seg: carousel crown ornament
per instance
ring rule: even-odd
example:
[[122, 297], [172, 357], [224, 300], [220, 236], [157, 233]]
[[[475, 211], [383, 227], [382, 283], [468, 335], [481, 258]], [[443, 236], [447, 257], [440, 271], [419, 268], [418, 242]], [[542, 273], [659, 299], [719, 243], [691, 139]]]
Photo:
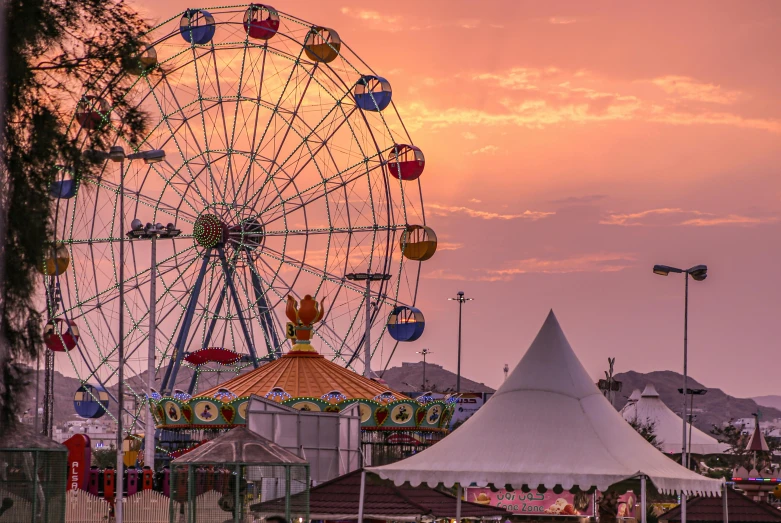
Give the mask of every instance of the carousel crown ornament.
[[286, 315], [290, 322], [288, 329], [293, 329], [295, 338], [292, 351], [307, 352], [316, 352], [311, 345], [311, 338], [314, 324], [322, 320], [325, 312], [323, 303], [317, 301], [307, 294], [299, 304], [291, 295], [287, 296]]

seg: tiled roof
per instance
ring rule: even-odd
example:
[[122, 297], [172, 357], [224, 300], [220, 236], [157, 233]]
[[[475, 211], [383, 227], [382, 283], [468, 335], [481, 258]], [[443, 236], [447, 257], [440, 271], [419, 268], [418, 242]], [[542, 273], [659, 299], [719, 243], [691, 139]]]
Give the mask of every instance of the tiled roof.
[[[364, 516], [370, 519], [388, 519], [403, 520], [426, 516], [438, 519], [456, 517], [456, 497], [422, 485], [418, 487], [403, 486], [399, 487], [370, 473], [366, 476], [366, 485], [364, 505]], [[312, 519], [355, 519], [358, 511], [360, 488], [360, 469], [312, 488], [309, 493], [310, 513]], [[503, 510], [495, 507], [463, 501], [461, 511], [462, 518], [505, 518], [510, 515]], [[255, 504], [251, 507], [252, 511], [267, 514], [284, 513], [284, 499]], [[296, 496], [292, 496], [291, 505], [296, 505]]]
[[[728, 518], [731, 523], [745, 522], [756, 523], [774, 523], [781, 522], [781, 512], [768, 504], [754, 501], [732, 489], [728, 489]], [[723, 497], [695, 497], [687, 500], [687, 522], [723, 522]], [[658, 517], [660, 521], [677, 522], [681, 520], [681, 514], [680, 507], [676, 507]]]
[[[332, 391], [339, 391], [348, 399], [370, 399], [389, 391], [388, 387], [358, 374], [335, 363], [314, 352], [291, 351], [280, 358], [243, 375], [238, 376], [198, 395], [211, 396], [221, 388], [229, 390], [238, 396], [247, 396], [253, 394], [263, 397], [274, 388], [281, 388], [293, 398], [307, 397], [318, 398]], [[410, 399], [398, 392], [390, 391], [395, 399]]]

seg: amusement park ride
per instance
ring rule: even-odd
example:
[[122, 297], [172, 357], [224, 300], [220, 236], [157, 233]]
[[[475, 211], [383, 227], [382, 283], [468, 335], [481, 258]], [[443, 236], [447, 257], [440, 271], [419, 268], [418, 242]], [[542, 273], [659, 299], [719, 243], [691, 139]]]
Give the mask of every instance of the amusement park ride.
[[[122, 387], [140, 407], [119, 406], [134, 422], [124, 430], [131, 439], [147, 429], [143, 410], [151, 408], [159, 432], [172, 430], [205, 437], [245, 421], [247, 394], [260, 394], [296, 408], [334, 411], [360, 400], [363, 427], [383, 434], [395, 429], [417, 434], [446, 432], [451, 405], [424, 397], [417, 402], [392, 391], [371, 373], [371, 359], [383, 354], [384, 344], [415, 341], [424, 333], [424, 316], [415, 306], [420, 266], [437, 252], [437, 236], [426, 224], [420, 181], [425, 165], [424, 153], [413, 144], [393, 102], [391, 84], [362, 61], [333, 29], [316, 25], [261, 4], [186, 11], [153, 29], [140, 52], [127, 98], [148, 115], [149, 131], [141, 145], [127, 141], [122, 111], [87, 85], [70, 126], [74, 141], [91, 150], [91, 131], [109, 129], [115, 147], [156, 155], [155, 161], [129, 163], [125, 170], [108, 161], [96, 178], [83, 178], [63, 167], [50, 187], [56, 218], [56, 242], [42, 268], [47, 291], [45, 427], [51, 427], [51, 385], [55, 354], [64, 371], [66, 360], [82, 384], [73, 396], [77, 414], [90, 419], [109, 414], [120, 369], [126, 369]], [[312, 327], [291, 320], [292, 329], [280, 321], [292, 302], [324, 302]], [[127, 235], [127, 257], [119, 258], [121, 241], [135, 215], [152, 216], [154, 230], [176, 230], [178, 234], [156, 234], [154, 242], [143, 242], [136, 223]], [[303, 384], [307, 367], [339, 381]], [[355, 274], [383, 274], [370, 286]], [[116, 328], [121, 316], [127, 328], [120, 340]], [[301, 351], [311, 337], [319, 352]], [[158, 249], [149, 268], [151, 243]], [[366, 375], [354, 373], [356, 361]]]

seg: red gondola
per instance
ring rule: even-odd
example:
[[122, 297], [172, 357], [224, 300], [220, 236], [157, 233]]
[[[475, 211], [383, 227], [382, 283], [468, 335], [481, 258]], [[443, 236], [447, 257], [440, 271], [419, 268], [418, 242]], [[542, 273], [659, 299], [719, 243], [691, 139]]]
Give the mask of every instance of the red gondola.
[[48, 349], [57, 352], [67, 352], [75, 347], [79, 339], [79, 329], [75, 323], [61, 318], [56, 318], [46, 324], [43, 335], [44, 341]]
[[245, 12], [243, 25], [245, 30], [250, 38], [263, 40], [267, 40], [274, 36], [277, 32], [280, 24], [278, 13], [273, 7], [260, 4], [251, 4], [249, 8]]
[[415, 180], [420, 177], [423, 172], [425, 164], [425, 159], [421, 150], [417, 146], [402, 144], [396, 144], [390, 152], [387, 164], [389, 172], [396, 178], [405, 181], [410, 181]]

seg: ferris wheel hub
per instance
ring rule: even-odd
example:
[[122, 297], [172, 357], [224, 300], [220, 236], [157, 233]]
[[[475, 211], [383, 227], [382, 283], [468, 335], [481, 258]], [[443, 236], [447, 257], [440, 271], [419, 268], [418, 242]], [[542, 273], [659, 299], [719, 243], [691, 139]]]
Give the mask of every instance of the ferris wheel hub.
[[238, 250], [253, 250], [262, 245], [264, 237], [264, 227], [256, 216], [243, 216], [240, 211], [235, 213], [235, 209], [220, 216], [213, 213], [220, 210], [215, 208], [206, 210], [196, 219], [193, 229], [193, 235], [196, 241], [200, 246], [208, 249], [221, 245]]

